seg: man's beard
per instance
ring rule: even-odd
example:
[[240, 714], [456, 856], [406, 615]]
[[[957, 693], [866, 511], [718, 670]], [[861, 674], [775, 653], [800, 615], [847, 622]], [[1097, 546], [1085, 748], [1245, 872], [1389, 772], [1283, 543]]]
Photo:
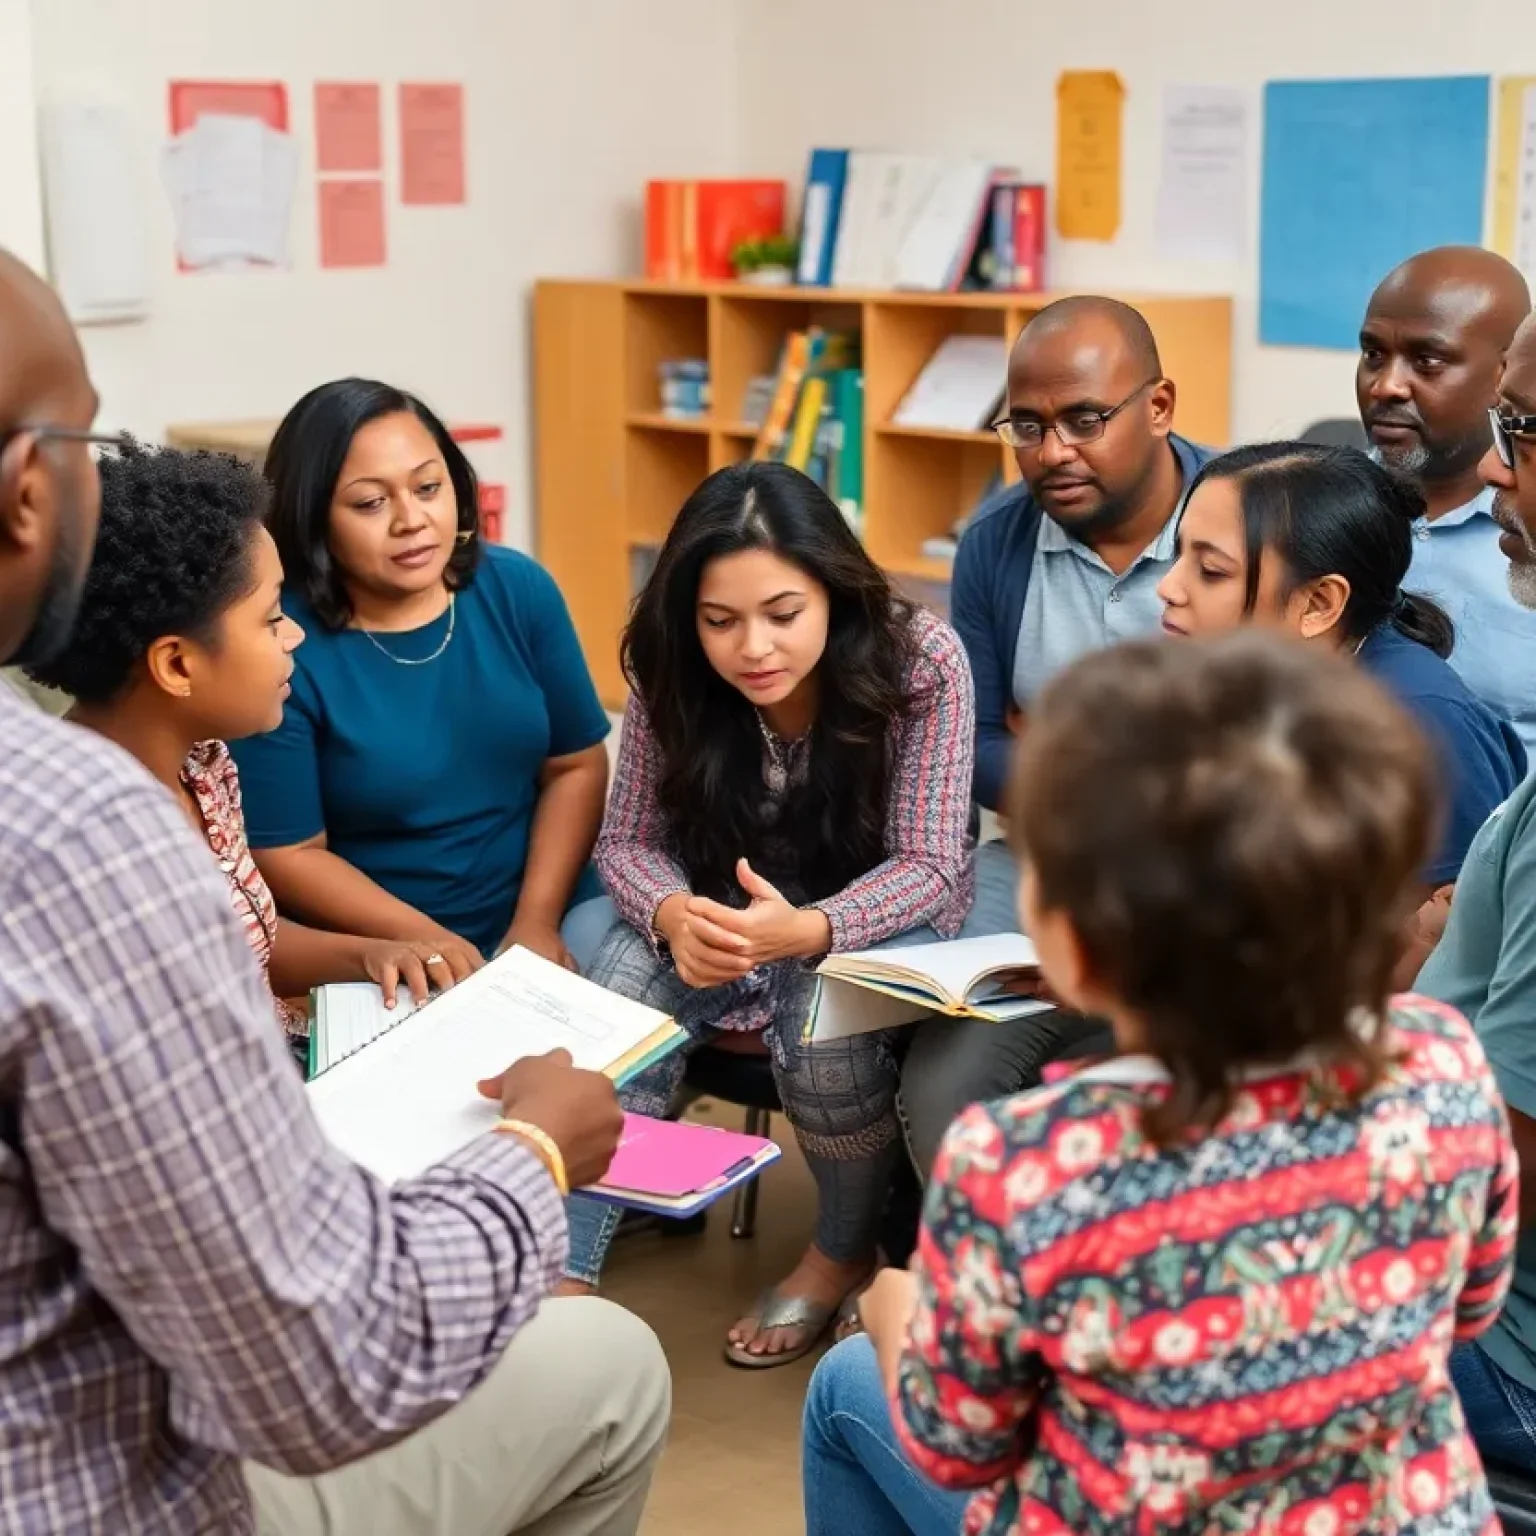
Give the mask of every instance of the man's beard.
[[1509, 560], [1506, 581], [1512, 598], [1523, 607], [1536, 610], [1536, 540], [1501, 492], [1494, 499], [1492, 515], [1499, 528], [1507, 534], [1521, 541], [1527, 558], [1523, 560]]
[[1469, 469], [1479, 461], [1489, 446], [1486, 432], [1480, 429], [1477, 433], [1451, 443], [1431, 440], [1420, 433], [1407, 441], [1390, 449], [1369, 442], [1368, 452], [1372, 459], [1412, 480], [1437, 482], [1450, 480]]
[[64, 517], [59, 523], [59, 533], [49, 574], [32, 626], [6, 664], [22, 668], [41, 666], [53, 661], [66, 647], [71, 637], [85, 583], [74, 521]]

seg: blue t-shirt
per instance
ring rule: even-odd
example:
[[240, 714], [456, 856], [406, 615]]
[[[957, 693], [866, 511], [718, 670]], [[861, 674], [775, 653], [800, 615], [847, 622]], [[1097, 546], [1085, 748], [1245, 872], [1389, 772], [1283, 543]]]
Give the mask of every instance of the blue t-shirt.
[[1423, 873], [1424, 883], [1435, 886], [1455, 881], [1474, 837], [1495, 808], [1503, 802], [1526, 775], [1526, 753], [1515, 728], [1475, 696], [1447, 661], [1389, 625], [1383, 625], [1369, 635], [1359, 651], [1359, 660], [1417, 719], [1436, 751], [1440, 773], [1443, 826], [1439, 849]]
[[[254, 849], [291, 846], [325, 831], [330, 849], [400, 899], [489, 954], [506, 934], [520, 891], [544, 763], [602, 742], [610, 726], [590, 678], [563, 598], [550, 575], [526, 555], [490, 546], [470, 586], [456, 596], [453, 639], [434, 661], [403, 666], [381, 652], [407, 659], [431, 657], [447, 635], [448, 614], [419, 630], [378, 636], [378, 645], [358, 630], [327, 631], [296, 593], [285, 593], [284, 610], [306, 630], [283, 723], [276, 732], [232, 746], [240, 772], [249, 841]], [[599, 892], [591, 875], [576, 899]]]

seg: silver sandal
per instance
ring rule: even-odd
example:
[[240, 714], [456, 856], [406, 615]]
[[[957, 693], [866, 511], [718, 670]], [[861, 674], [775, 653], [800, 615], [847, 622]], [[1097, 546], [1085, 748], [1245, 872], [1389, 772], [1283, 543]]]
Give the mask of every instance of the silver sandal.
[[724, 1356], [728, 1363], [747, 1369], [767, 1369], [786, 1365], [805, 1356], [817, 1346], [836, 1318], [837, 1308], [802, 1297], [785, 1297], [772, 1286], [761, 1294], [747, 1317], [756, 1319], [758, 1333], [775, 1328], [800, 1328], [804, 1330], [802, 1342], [791, 1348], [771, 1353], [752, 1353], [749, 1344], [735, 1344], [728, 1339], [724, 1346]]

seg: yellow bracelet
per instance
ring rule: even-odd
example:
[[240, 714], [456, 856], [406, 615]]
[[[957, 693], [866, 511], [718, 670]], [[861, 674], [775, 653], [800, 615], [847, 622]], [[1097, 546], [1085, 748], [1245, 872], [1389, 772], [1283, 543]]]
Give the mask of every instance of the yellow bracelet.
[[517, 1136], [525, 1140], [547, 1169], [562, 1197], [569, 1195], [569, 1183], [563, 1155], [554, 1139], [541, 1128], [528, 1122], [512, 1119], [503, 1119], [493, 1128], [498, 1132]]

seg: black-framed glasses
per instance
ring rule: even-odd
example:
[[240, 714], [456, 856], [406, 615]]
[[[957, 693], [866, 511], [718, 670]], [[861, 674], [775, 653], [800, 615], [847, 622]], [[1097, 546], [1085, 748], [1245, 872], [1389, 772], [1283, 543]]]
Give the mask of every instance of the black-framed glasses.
[[1494, 447], [1501, 462], [1508, 469], [1514, 469], [1516, 456], [1516, 437], [1536, 435], [1536, 414], [1520, 416], [1502, 416], [1497, 407], [1488, 409]]
[[1082, 446], [1102, 438], [1110, 421], [1126, 409], [1138, 396], [1162, 383], [1161, 376], [1146, 380], [1116, 405], [1106, 410], [1081, 409], [1070, 411], [1061, 418], [1048, 423], [1033, 419], [1018, 420], [1006, 415], [990, 425], [1007, 447], [1034, 450], [1041, 447], [1047, 430], [1053, 430], [1065, 446]]

